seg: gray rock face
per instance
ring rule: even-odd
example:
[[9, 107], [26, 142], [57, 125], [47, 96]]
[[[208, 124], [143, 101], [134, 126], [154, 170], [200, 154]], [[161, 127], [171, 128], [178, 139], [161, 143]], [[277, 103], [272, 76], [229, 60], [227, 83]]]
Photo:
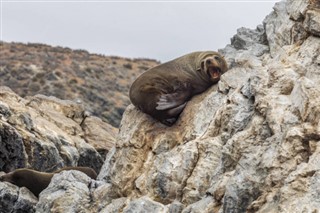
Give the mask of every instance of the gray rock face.
[[0, 151], [1, 149], [0, 156], [0, 165], [3, 171], [10, 171], [14, 169], [14, 168], [25, 167], [26, 161], [26, 153], [25, 148], [23, 144], [23, 140], [21, 136], [17, 131], [17, 130], [10, 125], [11, 124], [4, 123], [0, 123]]
[[99, 119], [91, 116], [87, 116], [82, 106], [70, 101], [63, 101], [57, 98], [40, 95], [24, 99], [15, 94], [8, 88], [4, 87], [0, 87], [0, 165], [0, 170], [8, 172], [18, 168], [29, 167], [41, 171], [52, 171], [64, 166], [88, 166], [93, 168], [98, 172], [102, 165], [104, 157], [115, 141], [114, 137], [117, 130]]
[[37, 204], [38, 200], [29, 190], [23, 187], [19, 189], [20, 188], [10, 183], [2, 182], [0, 182], [0, 212], [3, 213], [8, 213], [6, 212], [15, 213], [31, 213], [36, 212], [35, 205]]
[[[230, 69], [218, 83], [202, 94], [192, 98], [174, 125], [168, 128], [131, 106], [126, 109], [115, 144], [107, 154], [97, 181], [93, 181], [80, 173], [67, 171], [55, 176], [47, 189], [42, 192], [35, 208], [37, 212], [215, 212], [317, 212], [320, 207], [319, 185], [320, 153], [320, 44], [318, 20], [320, 4], [316, 1], [298, 1], [291, 0], [277, 3], [273, 11], [264, 21], [263, 25], [254, 30], [241, 28], [232, 39], [231, 44], [220, 50], [228, 62]], [[46, 141], [41, 137], [34, 137], [29, 131], [38, 136], [42, 129], [36, 114], [42, 118], [50, 118], [51, 123], [45, 129], [51, 133], [45, 150], [52, 150], [48, 156], [52, 161], [74, 162], [75, 159], [93, 163], [90, 152], [81, 152], [87, 149], [96, 154], [95, 150], [85, 146], [78, 148], [83, 143], [102, 139], [101, 134], [92, 133], [96, 126], [90, 123], [95, 120], [100, 132], [108, 132], [108, 128], [101, 127], [102, 122], [92, 118], [83, 123], [80, 114], [75, 106], [58, 110], [64, 114], [52, 116], [51, 110], [27, 111], [15, 109], [23, 102], [21, 98], [9, 92], [3, 92], [1, 97], [16, 100], [10, 102], [0, 99], [0, 110], [2, 118], [2, 143], [11, 144], [16, 141], [15, 147], [21, 155], [12, 152], [10, 146], [3, 145], [2, 166], [9, 169], [26, 163], [39, 166], [40, 159], [36, 158], [29, 159], [30, 153], [39, 153], [40, 141]], [[47, 98], [34, 96], [32, 105], [35, 110], [47, 105], [41, 102]], [[23, 133], [27, 132], [34, 146], [26, 146]], [[74, 139], [81, 131], [90, 138], [86, 140]], [[10, 158], [9, 153], [15, 160], [10, 163], [5, 160]], [[59, 118], [73, 118], [62, 123]], [[54, 163], [50, 162], [44, 163], [44, 167], [49, 167]], [[9, 117], [14, 117], [13, 122], [8, 123]], [[12, 138], [4, 140], [4, 136]], [[69, 123], [80, 124], [74, 126]], [[56, 110], [60, 108], [54, 105]], [[53, 124], [64, 129], [57, 128]]]
[[48, 188], [43, 191], [42, 192], [39, 197], [39, 201], [36, 206], [36, 211], [39, 212], [90, 212], [90, 200], [91, 202], [89, 186], [94, 181], [84, 174], [78, 171], [65, 171], [58, 174], [54, 175]]

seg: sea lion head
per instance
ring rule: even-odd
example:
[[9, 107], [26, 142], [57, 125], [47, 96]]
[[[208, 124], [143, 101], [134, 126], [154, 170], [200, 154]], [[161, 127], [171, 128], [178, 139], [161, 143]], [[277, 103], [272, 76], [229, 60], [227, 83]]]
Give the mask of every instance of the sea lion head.
[[52, 173], [46, 173], [24, 168], [20, 168], [22, 169], [17, 169], [14, 171], [8, 173], [0, 177], [0, 181], [5, 181], [13, 184], [19, 187], [25, 187], [29, 189], [34, 195], [38, 197], [42, 190], [44, 190], [49, 184], [53, 175]]
[[30, 178], [27, 176], [26, 177], [26, 172], [20, 169], [18, 169], [13, 172], [8, 173], [4, 175], [0, 176], [0, 181], [3, 181], [11, 183], [20, 187], [25, 186], [26, 178]]
[[3, 181], [11, 183], [16, 185], [20, 187], [24, 185], [21, 183], [25, 180], [22, 180], [24, 176], [19, 174], [22, 173], [18, 171], [16, 172], [10, 172], [4, 175], [0, 176], [0, 181]]
[[198, 60], [199, 68], [198, 66], [198, 71], [207, 78], [208, 78], [210, 82], [215, 83], [219, 81], [222, 74], [226, 72], [228, 68], [227, 64], [225, 60], [222, 55], [221, 55], [217, 52], [212, 51], [208, 51], [200, 54]]

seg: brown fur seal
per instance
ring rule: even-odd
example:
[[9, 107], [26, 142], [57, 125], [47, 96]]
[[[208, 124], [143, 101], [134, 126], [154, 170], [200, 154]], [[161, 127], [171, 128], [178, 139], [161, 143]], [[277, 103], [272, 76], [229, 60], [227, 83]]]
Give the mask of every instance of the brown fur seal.
[[204, 91], [219, 81], [222, 74], [227, 71], [227, 64], [223, 57], [219, 53], [212, 51], [205, 51], [203, 52], [194, 52], [183, 56], [150, 69], [138, 77], [133, 83], [130, 89], [130, 100], [137, 108], [153, 117], [166, 125], [171, 126], [175, 121], [184, 108], [188, 100], [189, 100], [195, 95]]
[[69, 170], [75, 170], [80, 171], [84, 173], [93, 179], [96, 179], [97, 175], [95, 171], [92, 169], [88, 167], [65, 167], [53, 173], [40, 172], [35, 170], [23, 168], [19, 169], [17, 169], [14, 171], [6, 174], [2, 176], [0, 176], [0, 181], [4, 181], [9, 182], [20, 187], [25, 187], [29, 189], [34, 195], [38, 197], [42, 190], [43, 191], [48, 186], [54, 174], [64, 171]]
[[80, 171], [84, 173], [92, 179], [96, 180], [97, 176], [96, 172], [91, 168], [89, 167], [66, 167], [62, 168], [54, 172], [55, 173], [59, 173], [63, 171], [70, 170], [75, 170]]

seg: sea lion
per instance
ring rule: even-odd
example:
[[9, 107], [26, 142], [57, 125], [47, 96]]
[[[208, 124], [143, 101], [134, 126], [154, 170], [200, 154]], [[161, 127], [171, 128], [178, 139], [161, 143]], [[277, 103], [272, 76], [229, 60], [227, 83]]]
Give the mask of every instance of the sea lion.
[[30, 169], [22, 168], [6, 174], [2, 176], [0, 176], [0, 181], [4, 181], [9, 182], [20, 187], [25, 187], [29, 189], [34, 195], [38, 197], [41, 192], [46, 188], [47, 188], [54, 174], [59, 173], [63, 171], [70, 170], [75, 170], [80, 171], [84, 173], [88, 176], [93, 179], [96, 179], [97, 175], [95, 171], [92, 169], [88, 167], [66, 167], [52, 173], [42, 172]]
[[97, 174], [92, 168], [88, 167], [66, 167], [62, 168], [54, 172], [55, 173], [59, 173], [63, 171], [70, 170], [75, 170], [80, 171], [84, 173], [92, 179], [96, 180], [97, 176]]
[[223, 56], [216, 52], [212, 51], [204, 51], [202, 52], [194, 52], [157, 66], [150, 69], [138, 77], [131, 86], [129, 94], [132, 104], [143, 112], [148, 114], [162, 123], [168, 126], [172, 126], [185, 107], [187, 102], [195, 95], [203, 92], [220, 80], [221, 75], [227, 71], [227, 64]]

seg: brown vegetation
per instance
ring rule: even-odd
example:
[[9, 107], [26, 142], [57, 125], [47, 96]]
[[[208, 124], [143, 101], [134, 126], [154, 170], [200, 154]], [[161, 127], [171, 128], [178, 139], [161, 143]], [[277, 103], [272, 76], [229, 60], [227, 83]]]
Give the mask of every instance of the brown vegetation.
[[21, 96], [29, 96], [37, 94], [43, 94], [49, 96], [55, 96], [61, 99], [75, 100], [84, 104], [87, 109], [114, 126], [118, 126], [125, 108], [130, 102], [128, 96], [128, 91], [131, 84], [135, 78], [147, 69], [160, 63], [149, 59], [129, 59], [113, 56], [106, 56], [95, 54], [91, 54], [84, 50], [73, 50], [69, 48], [57, 47], [41, 44], [33, 44], [11, 43], [1, 42], [0, 59], [0, 84], [9, 87]]

